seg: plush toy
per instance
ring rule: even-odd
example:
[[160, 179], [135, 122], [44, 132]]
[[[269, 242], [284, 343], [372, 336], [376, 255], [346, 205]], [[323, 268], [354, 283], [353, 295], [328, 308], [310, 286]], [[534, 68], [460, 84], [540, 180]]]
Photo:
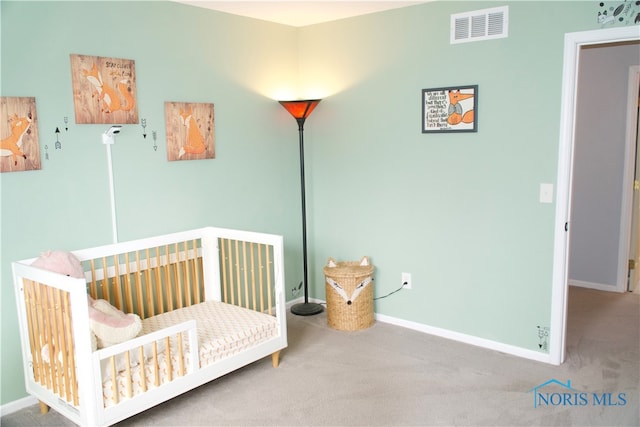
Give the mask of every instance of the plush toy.
[[[95, 300], [88, 295], [89, 322], [92, 333], [92, 346], [93, 350], [126, 341], [137, 336], [142, 327], [140, 317], [134, 314], [126, 314], [103, 299]], [[80, 262], [72, 253], [63, 251], [47, 251], [33, 262], [33, 266], [77, 278], [85, 278], [84, 271]]]
[[33, 266], [58, 273], [77, 278], [84, 278], [84, 272], [80, 262], [72, 253], [63, 251], [48, 251], [44, 253], [32, 263]]
[[99, 349], [126, 341], [137, 336], [142, 328], [141, 318], [135, 314], [126, 314], [112, 305], [107, 301], [103, 299], [94, 300], [88, 296], [89, 304], [89, 314], [90, 326], [97, 339], [97, 345]]

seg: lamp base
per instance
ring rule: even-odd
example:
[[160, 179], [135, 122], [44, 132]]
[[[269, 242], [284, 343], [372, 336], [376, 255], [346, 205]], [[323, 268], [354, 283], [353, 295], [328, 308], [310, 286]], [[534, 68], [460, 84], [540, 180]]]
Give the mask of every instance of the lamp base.
[[307, 303], [300, 303], [296, 304], [291, 307], [291, 313], [302, 316], [308, 316], [318, 314], [322, 312], [323, 308], [321, 304], [313, 303], [305, 302]]

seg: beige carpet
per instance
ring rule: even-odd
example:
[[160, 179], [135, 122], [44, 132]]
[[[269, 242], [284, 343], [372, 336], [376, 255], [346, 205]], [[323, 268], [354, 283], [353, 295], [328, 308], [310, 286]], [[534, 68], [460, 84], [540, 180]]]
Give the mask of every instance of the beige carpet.
[[[639, 395], [640, 371], [640, 296], [636, 294], [614, 294], [576, 288], [570, 290], [567, 362], [558, 367], [531, 361], [439, 338], [380, 322], [365, 331], [341, 332], [327, 328], [325, 314], [309, 317], [289, 316], [289, 348], [283, 353], [280, 368], [273, 369], [268, 358], [122, 422], [122, 426], [232, 425], [237, 426], [398, 426], [456, 425], [471, 426], [519, 425], [640, 426]], [[40, 416], [37, 405], [1, 418], [1, 426], [40, 426], [73, 425], [54, 412]], [[570, 391], [569, 404], [553, 404], [553, 398], [559, 399], [568, 390], [554, 383], [546, 390], [553, 395], [551, 404], [534, 406], [534, 394], [531, 389], [553, 379], [565, 383], [569, 379], [577, 397]], [[593, 392], [601, 402], [593, 404]]]

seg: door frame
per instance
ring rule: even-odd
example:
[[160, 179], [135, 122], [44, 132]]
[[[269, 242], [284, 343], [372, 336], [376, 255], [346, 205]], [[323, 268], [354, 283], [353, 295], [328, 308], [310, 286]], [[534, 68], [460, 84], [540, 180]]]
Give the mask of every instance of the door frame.
[[[638, 159], [638, 134], [640, 90], [640, 65], [629, 66], [627, 112], [627, 120], [624, 175], [625, 179], [623, 198], [623, 215], [628, 212], [628, 228], [621, 230], [621, 246], [624, 245], [627, 256], [621, 270], [623, 275], [624, 287], [623, 291], [638, 290], [635, 285], [638, 280], [639, 272], [638, 257], [640, 257], [638, 231], [639, 224], [638, 199], [640, 192], [634, 189], [635, 182], [638, 178], [640, 163]], [[635, 260], [636, 266], [631, 273], [627, 260]], [[627, 235], [623, 234], [626, 230]]]
[[561, 99], [560, 136], [559, 147], [556, 204], [554, 250], [552, 281], [550, 332], [549, 340], [550, 346], [549, 358], [551, 363], [558, 365], [564, 362], [566, 355], [566, 332], [568, 289], [568, 247], [571, 231], [570, 223], [571, 213], [571, 188], [573, 172], [576, 97], [577, 93], [577, 76], [580, 48], [585, 45], [591, 45], [640, 39], [639, 26], [627, 26], [565, 34]]

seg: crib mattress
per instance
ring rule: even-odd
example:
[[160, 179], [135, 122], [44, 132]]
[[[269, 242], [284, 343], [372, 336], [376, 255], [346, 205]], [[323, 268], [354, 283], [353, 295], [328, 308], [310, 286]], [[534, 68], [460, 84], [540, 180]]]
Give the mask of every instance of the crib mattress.
[[[277, 335], [277, 319], [273, 316], [218, 301], [208, 301], [148, 318], [143, 320], [141, 336], [188, 320], [196, 320], [199, 344], [199, 359], [201, 368], [212, 364], [217, 361], [237, 354]], [[143, 389], [141, 370], [141, 365], [137, 364], [131, 370], [132, 383], [130, 386], [126, 370], [119, 371], [116, 379], [118, 400], [140, 393]], [[177, 351], [171, 351], [171, 364], [167, 363], [166, 352], [161, 349], [158, 357], [160, 384], [168, 382], [168, 370], [171, 365], [172, 376], [176, 378], [180, 364], [177, 358]], [[111, 375], [104, 375], [103, 392], [106, 407], [115, 404], [113, 381]], [[145, 363], [147, 389], [155, 387], [155, 376], [151, 363]], [[190, 369], [187, 356], [185, 357], [185, 368]], [[146, 348], [145, 354], [152, 354]], [[170, 346], [175, 347], [173, 340]], [[185, 335], [184, 342], [188, 344]]]

